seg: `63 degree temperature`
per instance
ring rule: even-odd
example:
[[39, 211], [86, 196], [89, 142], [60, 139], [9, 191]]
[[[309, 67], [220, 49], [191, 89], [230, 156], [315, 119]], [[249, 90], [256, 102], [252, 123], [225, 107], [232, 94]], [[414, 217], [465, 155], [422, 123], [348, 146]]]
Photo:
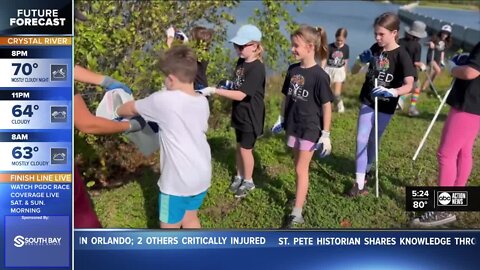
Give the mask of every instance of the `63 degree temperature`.
[[26, 159], [30, 159], [33, 157], [33, 153], [39, 151], [39, 148], [37, 147], [29, 147], [31, 146], [23, 147], [17, 146], [12, 149], [12, 156], [14, 159], [18, 159], [22, 158]]

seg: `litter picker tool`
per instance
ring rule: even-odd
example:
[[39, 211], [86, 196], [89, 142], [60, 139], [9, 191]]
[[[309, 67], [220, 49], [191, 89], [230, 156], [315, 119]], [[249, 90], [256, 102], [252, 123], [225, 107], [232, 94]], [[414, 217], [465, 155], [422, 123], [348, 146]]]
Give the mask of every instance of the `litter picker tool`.
[[435, 87], [432, 80], [430, 76], [430, 73], [433, 69], [433, 63], [434, 59], [435, 51], [436, 50], [432, 49], [431, 61], [430, 62], [429, 68], [425, 73], [431, 89], [439, 100], [441, 103], [442, 99]]
[[430, 132], [436, 120], [444, 105], [445, 104], [450, 92], [451, 91], [454, 84], [455, 80], [453, 80], [449, 88], [446, 92], [432, 120], [417, 149], [412, 159], [415, 162]]

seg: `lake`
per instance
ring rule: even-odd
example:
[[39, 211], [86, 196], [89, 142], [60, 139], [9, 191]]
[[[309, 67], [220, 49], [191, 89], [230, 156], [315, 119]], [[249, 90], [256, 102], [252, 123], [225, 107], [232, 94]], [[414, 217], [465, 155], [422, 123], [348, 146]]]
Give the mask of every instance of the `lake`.
[[[350, 58], [352, 59], [364, 50], [368, 48], [375, 42], [373, 34], [373, 29], [372, 25], [375, 18], [382, 13], [388, 11], [397, 12], [399, 5], [378, 2], [364, 1], [310, 1], [304, 8], [303, 13], [297, 13], [293, 6], [285, 5], [296, 22], [307, 24], [313, 26], [321, 26], [326, 29], [328, 36], [328, 43], [334, 41], [334, 35], [336, 30], [341, 27], [347, 28], [348, 32], [347, 43], [350, 47]], [[446, 10], [446, 9], [425, 8], [415, 8], [420, 13], [473, 28], [479, 29], [479, 11]], [[262, 7], [261, 1], [241, 1], [238, 7], [233, 10], [233, 14], [237, 20], [236, 24], [228, 26], [227, 33], [229, 38], [233, 36], [238, 28], [242, 25], [248, 23], [248, 18], [253, 15], [254, 9]], [[422, 61], [425, 61], [426, 49], [424, 46], [422, 52]], [[400, 36], [403, 37], [403, 29], [405, 25], [402, 23]], [[287, 35], [286, 30], [283, 34]]]

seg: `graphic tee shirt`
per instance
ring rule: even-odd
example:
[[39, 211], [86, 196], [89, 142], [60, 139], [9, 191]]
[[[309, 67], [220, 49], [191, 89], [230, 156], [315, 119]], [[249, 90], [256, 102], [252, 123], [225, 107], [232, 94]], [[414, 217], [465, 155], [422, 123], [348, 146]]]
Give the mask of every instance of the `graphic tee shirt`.
[[239, 58], [235, 70], [233, 82], [233, 89], [241, 91], [247, 95], [242, 101], [233, 101], [232, 106], [232, 113], [231, 117], [232, 123], [232, 127], [243, 132], [253, 132], [256, 137], [257, 137], [263, 134], [265, 111], [264, 99], [265, 91], [265, 65], [259, 60], [247, 63], [244, 58]]
[[413, 68], [415, 73], [414, 77], [415, 77], [416, 80], [418, 78], [418, 74], [415, 66], [415, 62], [420, 62], [421, 56], [421, 46], [419, 42], [417, 40], [409, 38], [403, 38], [399, 40], [399, 45], [405, 49], [410, 57], [412, 61]]
[[[415, 73], [410, 57], [403, 47], [400, 46], [392, 51], [383, 51], [383, 47], [381, 47], [376, 43], [370, 47], [373, 56], [370, 60], [368, 69], [364, 83], [361, 90], [359, 98], [362, 103], [371, 107], [374, 108], [374, 99], [371, 95], [372, 90], [375, 88], [375, 80], [376, 78], [379, 86], [383, 86], [387, 88], [397, 88], [402, 86], [405, 77], [411, 76], [413, 77]], [[378, 110], [383, 113], [390, 114], [394, 114], [399, 98], [379, 98], [378, 103]]]
[[282, 92], [286, 97], [284, 120], [285, 129], [287, 135], [315, 142], [319, 139], [321, 131], [323, 128], [323, 117], [322, 105], [333, 101], [333, 95], [330, 86], [330, 79], [328, 74], [318, 65], [308, 68], [302, 68], [299, 63], [289, 66], [283, 86]]
[[329, 52], [329, 54], [327, 62], [327, 66], [334, 67], [343, 67], [345, 64], [345, 60], [349, 60], [349, 48], [347, 44], [345, 44], [340, 48], [337, 47], [335, 43], [331, 43], [328, 48]]
[[177, 90], [165, 90], [155, 93], [143, 99], [135, 101], [135, 108], [146, 121], [156, 122], [159, 128], [160, 156], [160, 166], [161, 174], [158, 183], [161, 192], [171, 195], [180, 196], [193, 196], [205, 191], [209, 188], [211, 181], [211, 154], [206, 135], [208, 127], [209, 109], [208, 100], [201, 95], [193, 96]]
[[[469, 80], [456, 79], [452, 89], [447, 99], [447, 103], [453, 107], [462, 111], [473, 114], [480, 115], [480, 78], [478, 75], [475, 79]], [[476, 44], [476, 45], [470, 54], [467, 63], [468, 66], [475, 69], [480, 72], [480, 42]]]

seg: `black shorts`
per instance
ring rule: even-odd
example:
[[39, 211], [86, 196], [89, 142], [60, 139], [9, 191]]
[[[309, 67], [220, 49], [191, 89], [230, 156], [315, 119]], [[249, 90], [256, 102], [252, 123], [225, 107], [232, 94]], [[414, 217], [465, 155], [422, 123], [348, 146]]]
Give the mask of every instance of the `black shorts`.
[[237, 129], [235, 129], [236, 139], [237, 143], [240, 144], [241, 147], [245, 149], [253, 149], [256, 141], [256, 137], [253, 132], [244, 132]]

